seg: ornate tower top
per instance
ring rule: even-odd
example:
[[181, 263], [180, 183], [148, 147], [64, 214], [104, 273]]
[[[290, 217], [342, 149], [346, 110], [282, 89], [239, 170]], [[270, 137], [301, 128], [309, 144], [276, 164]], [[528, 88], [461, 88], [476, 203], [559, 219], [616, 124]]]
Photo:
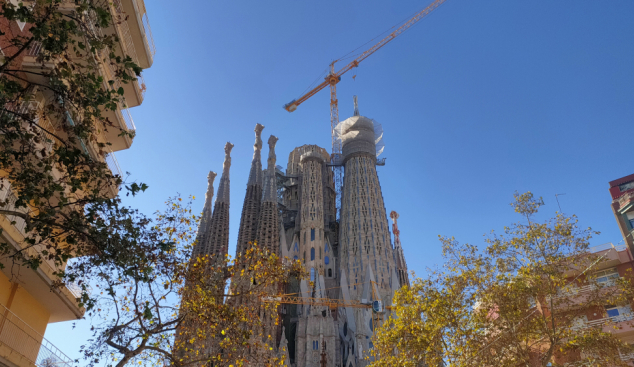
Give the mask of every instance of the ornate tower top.
[[255, 127], [255, 135], [254, 152], [249, 177], [247, 185], [262, 185], [262, 172], [261, 155], [262, 143], [261, 134], [264, 126], [258, 123]]
[[207, 208], [210, 212], [211, 215], [211, 210], [212, 206], [211, 205], [212, 199], [214, 195], [214, 189], [213, 184], [215, 179], [217, 175], [214, 171], [210, 171], [208, 175], [208, 189], [206, 195], [203, 213], [206, 214], [206, 210]]
[[231, 159], [230, 155], [232, 148], [235, 146], [228, 141], [225, 146], [225, 159], [223, 165], [223, 170], [219, 186], [218, 192], [218, 196], [215, 202], [220, 202], [229, 203], [230, 195], [230, 174], [229, 174], [231, 163]]
[[214, 194], [214, 189], [213, 184], [216, 176], [216, 172], [210, 171], [208, 175], [208, 188], [206, 194], [205, 202], [196, 237], [196, 244], [193, 250], [192, 256], [195, 257], [201, 255], [206, 250], [206, 246], [211, 236], [210, 232], [211, 227], [212, 209], [212, 201]]
[[356, 95], [353, 96], [354, 108], [354, 112], [353, 116], [360, 116], [359, 112], [358, 103], [358, 99]]
[[279, 139], [275, 136], [271, 135], [268, 141], [269, 147], [269, 153], [267, 161], [267, 173], [266, 177], [268, 181], [265, 187], [266, 191], [263, 199], [264, 201], [277, 202], [277, 197], [275, 172], [276, 160], [275, 148], [276, 144]]
[[342, 143], [342, 152], [345, 160], [347, 156], [357, 153], [365, 154], [376, 157], [376, 140], [374, 124], [373, 120], [363, 116], [357, 115], [342, 121], [338, 126], [341, 135]]

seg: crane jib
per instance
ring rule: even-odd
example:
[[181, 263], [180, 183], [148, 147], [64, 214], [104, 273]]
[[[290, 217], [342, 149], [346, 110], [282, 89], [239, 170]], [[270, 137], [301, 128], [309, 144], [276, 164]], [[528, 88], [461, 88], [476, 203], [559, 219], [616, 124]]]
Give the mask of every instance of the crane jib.
[[362, 61], [394, 39], [399, 35], [437, 8], [447, 0], [436, 0], [421, 11], [415, 14], [415, 15], [393, 32], [365, 51], [352, 61], [337, 72], [334, 72], [334, 64], [337, 60], [331, 63], [331, 73], [326, 78], [326, 82], [323, 82], [302, 96], [284, 105], [284, 109], [290, 112], [295, 111], [299, 105], [318, 92], [323, 89], [331, 83], [329, 78], [333, 75], [340, 77], [335, 83], [335, 84], [339, 82], [341, 76], [355, 67]]

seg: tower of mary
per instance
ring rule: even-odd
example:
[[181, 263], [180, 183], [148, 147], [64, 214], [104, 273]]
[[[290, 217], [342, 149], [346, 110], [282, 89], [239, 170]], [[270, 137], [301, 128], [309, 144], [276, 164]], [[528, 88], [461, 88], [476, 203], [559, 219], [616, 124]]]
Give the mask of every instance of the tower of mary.
[[[309, 279], [289, 279], [283, 288], [286, 294], [296, 293], [305, 298], [327, 298], [339, 300], [341, 304], [372, 304], [380, 300], [384, 306], [390, 306], [395, 290], [408, 284], [406, 264], [398, 236], [393, 242], [376, 166], [384, 163], [376, 158], [382, 151], [382, 129], [374, 120], [360, 115], [355, 110], [355, 115], [341, 122], [336, 128], [342, 144], [342, 159], [333, 163], [327, 150], [316, 145], [302, 145], [289, 152], [286, 169], [278, 165], [275, 149], [277, 137], [271, 135], [268, 141], [268, 155], [264, 168], [262, 162], [262, 124], [255, 125], [254, 151], [239, 224], [237, 250], [238, 254], [254, 241], [280, 256], [301, 261], [309, 275]], [[298, 367], [334, 367], [365, 366], [372, 344], [373, 329], [378, 320], [371, 307], [333, 307], [296, 304], [282, 304], [278, 312], [280, 320], [275, 329], [277, 347], [287, 346], [287, 365]], [[204, 242], [198, 244], [194, 254], [226, 254], [228, 246], [229, 176], [231, 144], [227, 143], [225, 161], [213, 213], [211, 209], [213, 174], [209, 180], [209, 191], [198, 235]], [[333, 165], [342, 165], [344, 174], [339, 217], [337, 211]], [[394, 233], [398, 235], [396, 224], [397, 213], [393, 213]], [[389, 310], [381, 318], [389, 316]]]

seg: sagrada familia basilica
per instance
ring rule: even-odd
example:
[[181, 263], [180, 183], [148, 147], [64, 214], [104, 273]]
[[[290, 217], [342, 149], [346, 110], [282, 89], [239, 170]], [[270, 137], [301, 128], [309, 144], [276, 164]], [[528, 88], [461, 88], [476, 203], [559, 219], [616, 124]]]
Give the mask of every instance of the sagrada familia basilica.
[[[355, 116], [341, 122], [337, 128], [342, 144], [342, 159], [334, 164], [342, 166], [344, 174], [339, 219], [337, 215], [336, 195], [332, 160], [326, 149], [313, 145], [303, 145], [290, 152], [286, 169], [276, 165], [275, 146], [278, 138], [271, 136], [268, 140], [269, 149], [266, 169], [262, 168], [261, 158], [263, 125], [256, 124], [254, 152], [244, 200], [238, 234], [237, 253], [244, 251], [251, 242], [257, 241], [258, 245], [283, 257], [301, 260], [311, 279], [289, 279], [285, 293], [295, 293], [308, 301], [304, 304], [281, 304], [279, 312], [280, 320], [276, 347], [286, 346], [288, 366], [305, 367], [335, 366], [340, 367], [365, 366], [372, 346], [373, 329], [381, 318], [376, 316], [378, 310], [384, 320], [396, 289], [409, 285], [405, 260], [398, 236], [397, 213], [392, 212], [393, 226], [390, 230], [376, 166], [385, 163], [377, 159], [382, 137], [380, 125], [355, 111]], [[225, 160], [215, 203], [211, 206], [215, 173], [210, 173], [208, 193], [194, 254], [227, 255], [229, 241], [229, 204], [231, 153], [233, 144], [225, 145]], [[335, 300], [339, 307], [310, 305], [309, 298], [326, 298]]]

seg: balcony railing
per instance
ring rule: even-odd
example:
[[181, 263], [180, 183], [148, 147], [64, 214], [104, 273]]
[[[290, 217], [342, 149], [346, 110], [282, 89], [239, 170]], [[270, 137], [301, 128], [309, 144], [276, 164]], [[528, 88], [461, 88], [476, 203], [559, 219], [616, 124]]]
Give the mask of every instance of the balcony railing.
[[619, 208], [623, 208], [625, 206], [634, 198], [634, 192], [627, 192], [618, 198]]
[[24, 357], [37, 366], [72, 366], [72, 360], [66, 355], [25, 322], [4, 306], [0, 304], [0, 343], [6, 346]]
[[610, 242], [608, 243], [603, 244], [596, 246], [591, 247], [587, 250], [591, 253], [595, 253], [611, 249], [615, 249], [617, 252], [624, 251], [627, 247], [626, 245], [622, 245], [616, 246]]
[[144, 14], [142, 19], [145, 32], [146, 36], [146, 43], [147, 43], [151, 53], [153, 57], [156, 53], [156, 49], [151, 29], [148, 18], [147, 13], [145, 14]]
[[619, 350], [619, 353], [621, 360], [626, 361], [634, 359], [634, 353], [622, 354]]
[[628, 313], [622, 315], [610, 317], [595, 320], [587, 321], [585, 322], [582, 328], [601, 326], [612, 323], [615, 323], [629, 321], [634, 319], [634, 313]]
[[[581, 294], [590, 292], [596, 290], [598, 287], [594, 284], [591, 284], [579, 287], [575, 286], [569, 286], [565, 288], [559, 290], [557, 294], [552, 298], [557, 299], [566, 297], [575, 296]], [[616, 283], [614, 279], [612, 279], [607, 281], [598, 283], [603, 287], [610, 287], [615, 285]]]
[[128, 131], [132, 132], [136, 131], [136, 128], [133, 120], [128, 107], [126, 105], [125, 108], [122, 108], [121, 111], [126, 127]]
[[105, 159], [106, 163], [111, 171], [112, 171], [113, 175], [118, 175], [119, 177], [123, 177], [121, 169], [117, 160], [116, 157], [113, 152], [109, 152], [108, 154], [107, 152]]

